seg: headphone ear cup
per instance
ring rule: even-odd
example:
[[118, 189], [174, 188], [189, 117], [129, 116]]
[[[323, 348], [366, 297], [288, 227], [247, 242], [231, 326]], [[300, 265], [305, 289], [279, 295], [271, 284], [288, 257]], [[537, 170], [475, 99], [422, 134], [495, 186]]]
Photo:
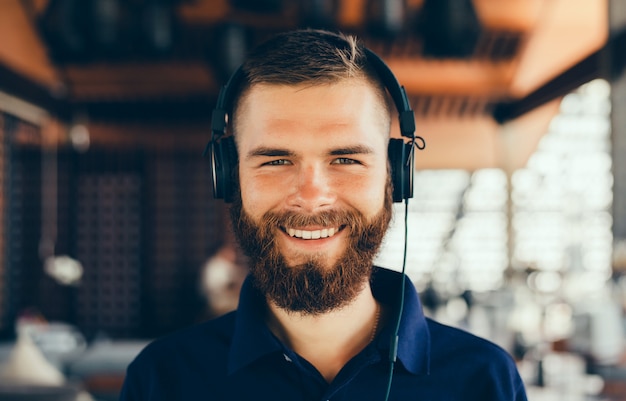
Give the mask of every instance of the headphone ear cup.
[[406, 143], [401, 139], [393, 138], [389, 140], [388, 151], [388, 157], [391, 169], [391, 178], [393, 190], [393, 202], [400, 202], [413, 197], [413, 185], [414, 163], [411, 143]]
[[225, 202], [232, 202], [235, 190], [235, 177], [238, 159], [236, 147], [233, 136], [223, 138], [213, 143], [211, 149], [211, 161], [214, 198], [218, 199], [223, 198]]

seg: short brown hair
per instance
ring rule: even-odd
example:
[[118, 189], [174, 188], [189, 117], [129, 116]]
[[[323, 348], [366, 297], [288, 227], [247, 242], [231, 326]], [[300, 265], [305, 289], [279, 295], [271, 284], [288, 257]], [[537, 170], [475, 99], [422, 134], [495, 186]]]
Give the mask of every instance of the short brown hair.
[[232, 114], [236, 114], [238, 104], [249, 88], [257, 84], [297, 85], [306, 83], [314, 85], [335, 83], [350, 78], [363, 79], [371, 84], [380, 96], [383, 109], [389, 117], [390, 111], [390, 102], [383, 84], [374, 68], [368, 61], [362, 44], [354, 36], [320, 30], [306, 29], [280, 33], [263, 43], [252, 52], [242, 66], [243, 79], [236, 93]]

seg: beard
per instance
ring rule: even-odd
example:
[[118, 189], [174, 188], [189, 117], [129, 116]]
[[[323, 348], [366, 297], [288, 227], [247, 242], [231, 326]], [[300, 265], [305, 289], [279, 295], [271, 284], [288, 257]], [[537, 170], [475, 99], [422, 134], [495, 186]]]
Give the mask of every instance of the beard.
[[[373, 260], [379, 249], [389, 225], [392, 213], [392, 187], [388, 182], [383, 208], [369, 221], [357, 210], [326, 211], [313, 215], [304, 215], [292, 212], [266, 212], [259, 221], [255, 222], [243, 208], [240, 192], [235, 195], [230, 211], [230, 215], [235, 235], [243, 251], [250, 260], [250, 271], [254, 286], [264, 294], [267, 299], [286, 311], [297, 312], [308, 315], [317, 315], [338, 309], [350, 303], [365, 286], [371, 277]], [[278, 248], [276, 237], [284, 234], [281, 227], [304, 227], [306, 226], [339, 227], [348, 234], [346, 248], [334, 265], [329, 266], [323, 254], [309, 256], [305, 262], [290, 266]]]

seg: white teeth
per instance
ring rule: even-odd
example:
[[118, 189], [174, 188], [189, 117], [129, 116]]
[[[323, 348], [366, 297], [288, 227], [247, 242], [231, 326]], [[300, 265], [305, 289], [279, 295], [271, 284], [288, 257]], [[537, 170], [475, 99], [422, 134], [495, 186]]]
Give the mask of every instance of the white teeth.
[[303, 239], [316, 239], [332, 237], [336, 233], [340, 230], [337, 228], [333, 228], [309, 231], [307, 230], [301, 230], [290, 228], [286, 229], [286, 231], [291, 237], [295, 237]]

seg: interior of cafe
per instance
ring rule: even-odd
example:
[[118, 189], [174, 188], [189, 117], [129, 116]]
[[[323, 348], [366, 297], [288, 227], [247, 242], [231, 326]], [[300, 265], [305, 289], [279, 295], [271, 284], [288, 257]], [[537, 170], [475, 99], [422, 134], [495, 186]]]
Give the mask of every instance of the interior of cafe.
[[[375, 264], [399, 271], [406, 256], [406, 274], [417, 287], [426, 315], [492, 340], [513, 355], [531, 401], [626, 401], [626, 112], [626, 2], [617, 0], [1, 0], [0, 5], [0, 400], [117, 400], [128, 364], [150, 340], [235, 309], [247, 262], [229, 229], [228, 205], [212, 196], [210, 161], [202, 154], [211, 136], [211, 116], [220, 89], [254, 46], [277, 32], [309, 27], [355, 34], [387, 63], [407, 92], [425, 148], [415, 154], [414, 196], [407, 205], [394, 205], [394, 218]], [[404, 256], [406, 216], [407, 250]]]

